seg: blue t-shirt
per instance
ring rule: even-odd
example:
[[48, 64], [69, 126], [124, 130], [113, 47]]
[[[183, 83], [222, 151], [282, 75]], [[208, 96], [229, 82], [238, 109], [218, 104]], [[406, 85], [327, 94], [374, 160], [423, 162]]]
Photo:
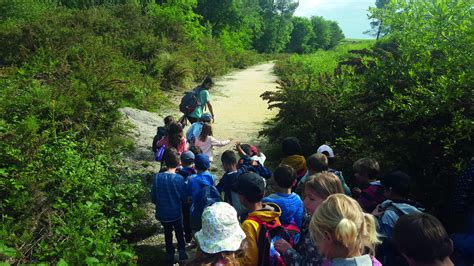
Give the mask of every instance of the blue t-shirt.
[[155, 218], [162, 222], [172, 222], [182, 218], [182, 213], [181, 206], [186, 197], [186, 185], [184, 179], [181, 175], [173, 173], [163, 172], [157, 174], [154, 179], [151, 193], [152, 201], [155, 205], [156, 209]]
[[301, 228], [303, 218], [304, 214], [304, 206], [303, 202], [299, 196], [295, 193], [287, 194], [278, 193], [274, 193], [264, 198], [263, 198], [262, 202], [271, 202], [277, 204], [281, 209], [281, 213], [280, 220], [282, 224], [287, 225], [295, 222], [298, 227]]

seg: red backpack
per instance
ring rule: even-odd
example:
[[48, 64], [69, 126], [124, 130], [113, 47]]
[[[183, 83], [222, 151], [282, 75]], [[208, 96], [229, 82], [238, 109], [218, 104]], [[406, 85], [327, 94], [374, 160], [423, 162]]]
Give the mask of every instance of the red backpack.
[[293, 247], [296, 245], [294, 236], [300, 233], [300, 229], [295, 224], [285, 225], [278, 224], [276, 220], [270, 222], [266, 222], [254, 216], [250, 216], [246, 219], [257, 222], [260, 226], [259, 234], [257, 240], [257, 246], [259, 251], [258, 266], [265, 266], [269, 265], [280, 266], [285, 266], [286, 264], [282, 256], [274, 249], [273, 244], [276, 241], [280, 239], [286, 240]]

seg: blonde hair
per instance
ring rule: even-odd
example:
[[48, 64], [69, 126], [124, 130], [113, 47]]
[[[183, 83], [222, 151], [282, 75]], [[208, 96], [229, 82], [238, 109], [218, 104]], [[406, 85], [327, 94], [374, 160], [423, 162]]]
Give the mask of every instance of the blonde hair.
[[312, 217], [309, 228], [312, 236], [315, 240], [323, 238], [325, 232], [331, 233], [336, 243], [341, 245], [348, 250], [348, 256], [352, 257], [359, 253], [362, 255], [367, 248], [372, 256], [375, 251], [375, 246], [380, 243], [376, 229], [376, 223], [374, 217], [370, 214], [364, 213], [357, 201], [343, 194], [333, 194], [328, 197], [319, 207], [315, 212]]
[[335, 174], [327, 172], [321, 172], [323, 173], [318, 173], [309, 177], [309, 179], [305, 182], [304, 186], [305, 190], [309, 189], [318, 196], [323, 199], [326, 199], [329, 195], [339, 193], [344, 193], [341, 182]]

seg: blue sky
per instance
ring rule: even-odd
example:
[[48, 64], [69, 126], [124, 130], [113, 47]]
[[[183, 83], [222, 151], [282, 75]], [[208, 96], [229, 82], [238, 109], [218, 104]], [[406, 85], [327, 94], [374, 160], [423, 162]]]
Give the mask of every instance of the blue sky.
[[300, 0], [299, 5], [294, 15], [302, 17], [321, 16], [326, 19], [333, 20], [338, 22], [346, 37], [347, 38], [362, 38], [366, 39], [371, 37], [362, 33], [370, 28], [369, 21], [367, 17], [369, 6], [375, 6], [375, 0]]

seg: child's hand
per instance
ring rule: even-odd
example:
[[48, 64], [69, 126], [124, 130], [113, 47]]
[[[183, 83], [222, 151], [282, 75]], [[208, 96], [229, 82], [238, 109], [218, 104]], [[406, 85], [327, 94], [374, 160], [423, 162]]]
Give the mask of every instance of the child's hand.
[[274, 245], [275, 249], [281, 254], [285, 254], [287, 250], [292, 248], [290, 244], [286, 241], [282, 239], [278, 240], [274, 243]]
[[356, 187], [353, 187], [351, 191], [354, 198], [358, 198], [361, 194], [362, 192], [360, 188]]
[[381, 207], [379, 203], [374, 210], [373, 209], [372, 215], [377, 216], [377, 217], [383, 215], [384, 211]]

